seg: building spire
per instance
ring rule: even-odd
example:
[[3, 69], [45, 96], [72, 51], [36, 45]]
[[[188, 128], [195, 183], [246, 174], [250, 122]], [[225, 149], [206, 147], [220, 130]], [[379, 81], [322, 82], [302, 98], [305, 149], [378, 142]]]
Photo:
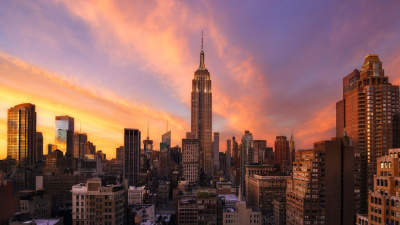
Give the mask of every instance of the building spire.
[[147, 140], [149, 140], [149, 122], [148, 120], [148, 124], [147, 135]]
[[203, 44], [203, 32], [202, 30], [201, 45], [200, 60], [200, 64], [199, 69], [205, 69], [204, 57]]

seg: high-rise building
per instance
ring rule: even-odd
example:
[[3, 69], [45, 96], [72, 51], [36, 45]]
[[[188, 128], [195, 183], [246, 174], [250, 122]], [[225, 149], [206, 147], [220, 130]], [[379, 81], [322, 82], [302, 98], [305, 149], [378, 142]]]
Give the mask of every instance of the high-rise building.
[[223, 208], [222, 217], [222, 224], [225, 225], [237, 225], [248, 224], [261, 225], [262, 223], [262, 216], [260, 211], [256, 208], [252, 207], [253, 208], [246, 207], [246, 202], [244, 201], [238, 201], [234, 207], [227, 207]]
[[72, 186], [72, 219], [73, 225], [88, 224], [100, 224], [121, 225], [126, 224], [126, 220], [125, 203], [126, 193], [123, 187], [119, 185], [113, 185], [103, 186], [100, 178], [87, 179], [87, 183], [83, 183]]
[[144, 152], [148, 157], [149, 159], [151, 155], [153, 150], [153, 140], [150, 140], [149, 133], [149, 126], [148, 128], [146, 140], [143, 140], [143, 146]]
[[53, 144], [48, 144], [47, 147], [47, 155], [51, 155], [53, 151], [57, 150], [57, 146]]
[[21, 104], [13, 107], [8, 110], [7, 131], [7, 154], [11, 159], [15, 159], [17, 164], [13, 169], [10, 176], [16, 180], [16, 189], [35, 189], [35, 171], [34, 171], [36, 156], [36, 116], [35, 105], [28, 103], [25, 104]]
[[55, 143], [57, 146], [58, 150], [62, 151], [66, 156], [72, 156], [74, 148], [73, 145], [74, 123], [74, 118], [73, 118], [69, 116], [65, 115], [63, 116], [56, 116], [55, 119], [55, 132], [56, 134]]
[[359, 176], [356, 171], [356, 152], [351, 144], [351, 140], [347, 137], [343, 137], [314, 143], [314, 149], [301, 151], [296, 152], [296, 159], [293, 165], [293, 173], [291, 178], [287, 180], [286, 201], [286, 222], [288, 225], [309, 224], [324, 224], [329, 225], [344, 224], [355, 224], [356, 206], [356, 202], [359, 202], [359, 190], [356, 183]]
[[240, 201], [243, 201], [242, 197], [246, 195], [245, 190], [245, 185], [246, 181], [245, 179], [246, 169], [246, 165], [249, 165], [248, 160], [248, 152], [253, 150], [253, 138], [252, 134], [248, 131], [246, 129], [244, 136], [242, 137], [242, 141], [240, 159], [240, 188], [241, 192], [239, 198]]
[[96, 146], [94, 145], [95, 144], [89, 141], [88, 141], [84, 143], [84, 156], [89, 155], [94, 155], [96, 152]]
[[295, 160], [295, 143], [293, 133], [292, 133], [289, 143], [290, 160], [290, 164], [292, 164]]
[[253, 146], [254, 150], [253, 163], [261, 163], [261, 165], [264, 161], [265, 154], [267, 143], [267, 141], [265, 140], [254, 140], [254, 142]]
[[7, 155], [13, 159], [17, 159], [17, 163], [22, 163], [26, 166], [33, 166], [36, 158], [36, 116], [35, 105], [28, 103], [24, 104], [20, 104], [8, 109], [7, 134]]
[[232, 138], [232, 166], [238, 167], [240, 163], [239, 164], [238, 158], [239, 160], [239, 146], [235, 139], [234, 135]]
[[84, 159], [85, 153], [85, 143], [87, 143], [87, 134], [85, 133], [75, 132], [73, 136], [73, 157], [79, 159]]
[[367, 213], [367, 198], [368, 190], [373, 190], [373, 177], [376, 172], [377, 164], [376, 166], [377, 158], [387, 153], [387, 150], [393, 147], [400, 147], [400, 146], [393, 146], [393, 143], [398, 143], [399, 136], [395, 136], [392, 134], [398, 130], [392, 126], [397, 124], [395, 119], [400, 110], [399, 107], [399, 85], [393, 85], [389, 82], [389, 78], [385, 76], [383, 67], [378, 55], [370, 54], [365, 57], [361, 71], [355, 70], [347, 76], [343, 78], [343, 99], [336, 103], [336, 135], [340, 137], [346, 135], [353, 139], [353, 143], [355, 148], [361, 151], [362, 155], [361, 179], [361, 198], [362, 212]]
[[399, 168], [400, 149], [389, 149], [388, 155], [382, 156], [377, 159], [377, 173], [374, 177], [374, 191], [369, 194], [368, 221], [370, 225], [385, 224], [400, 224], [400, 214], [399, 210], [400, 206], [400, 199], [399, 197], [400, 189], [399, 185], [400, 181]]
[[140, 159], [141, 133], [138, 129], [130, 129], [124, 128], [124, 147], [125, 151], [124, 168], [124, 179], [126, 190], [130, 186], [136, 186], [138, 183], [138, 178], [140, 165], [139, 164]]
[[121, 147], [116, 148], [116, 156], [117, 160], [121, 160], [120, 161], [124, 160], [124, 146], [119, 146]]
[[167, 145], [169, 149], [171, 146], [171, 131], [167, 131], [166, 133], [162, 135], [162, 143], [168, 144]]
[[231, 158], [231, 141], [229, 138], [227, 141], [226, 156], [226, 170], [229, 170], [232, 165], [231, 160], [232, 156]]
[[42, 161], [43, 159], [43, 137], [42, 132], [36, 132], [36, 161]]
[[219, 132], [214, 132], [213, 150], [214, 166], [214, 172], [213, 176], [220, 168], [219, 167]]
[[198, 139], [189, 138], [188, 134], [186, 139], [182, 139], [182, 157], [183, 171], [183, 175], [188, 182], [192, 183], [197, 183], [199, 182], [200, 170], [200, 144]]
[[210, 74], [205, 66], [203, 46], [203, 37], [202, 42], [200, 56], [200, 64], [198, 69], [194, 73], [194, 77], [192, 81], [191, 104], [191, 133], [195, 134], [200, 141], [200, 166], [208, 177], [211, 177], [214, 163], [213, 161], [212, 142], [212, 100], [211, 83]]
[[286, 138], [285, 136], [278, 136], [276, 137], [275, 146], [275, 151], [274, 158], [275, 164], [279, 164], [282, 172], [287, 172], [287, 168], [290, 166], [291, 166], [289, 143]]

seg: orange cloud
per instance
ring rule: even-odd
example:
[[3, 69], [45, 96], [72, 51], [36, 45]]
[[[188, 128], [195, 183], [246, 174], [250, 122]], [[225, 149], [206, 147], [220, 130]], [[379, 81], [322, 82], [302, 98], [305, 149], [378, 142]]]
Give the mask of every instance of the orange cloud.
[[[79, 128], [79, 124], [82, 124], [82, 131], [88, 133], [89, 139], [97, 145], [97, 149], [103, 150], [108, 154], [110, 158], [115, 156], [115, 148], [123, 144], [123, 127], [139, 128], [143, 133], [144, 138], [146, 131], [147, 121], [151, 120], [151, 127], [150, 134], [156, 143], [165, 129], [157, 129], [165, 126], [166, 120], [168, 120], [174, 135], [183, 136], [188, 128], [188, 123], [182, 119], [165, 112], [151, 109], [145, 105], [135, 103], [122, 98], [117, 95], [105, 87], [96, 87], [86, 84], [80, 86], [76, 83], [71, 82], [58, 75], [41, 69], [5, 54], [1, 52], [0, 57], [0, 97], [2, 100], [0, 104], [0, 130], [5, 132], [0, 132], [0, 142], [5, 143], [6, 137], [6, 129], [7, 109], [17, 104], [28, 102], [35, 104], [38, 116], [38, 126], [37, 130], [44, 132], [44, 144], [54, 143], [54, 117], [57, 115], [69, 115], [75, 118], [77, 131]], [[6, 157], [6, 143], [0, 146], [0, 158]], [[179, 144], [179, 140], [175, 139], [173, 144]]]

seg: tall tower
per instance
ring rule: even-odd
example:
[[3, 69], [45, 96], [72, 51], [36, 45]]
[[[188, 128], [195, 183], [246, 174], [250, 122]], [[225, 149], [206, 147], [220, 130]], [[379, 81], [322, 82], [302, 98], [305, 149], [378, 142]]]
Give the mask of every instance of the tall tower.
[[279, 164], [281, 169], [281, 172], [287, 172], [288, 166], [290, 166], [291, 158], [290, 156], [289, 141], [287, 141], [286, 136], [278, 136], [276, 137], [275, 146], [275, 154], [274, 161], [275, 159], [275, 164]]
[[392, 134], [398, 129], [396, 119], [399, 112], [399, 86], [390, 84], [387, 76], [385, 76], [381, 61], [377, 55], [373, 54], [369, 54], [365, 58], [361, 71], [356, 69], [347, 76], [343, 78], [343, 99], [336, 103], [336, 133], [338, 137], [347, 136], [352, 139], [355, 149], [361, 151], [361, 188], [360, 192], [361, 198], [361, 213], [367, 213], [367, 202], [368, 190], [373, 190], [373, 178], [376, 173], [377, 163], [377, 159], [388, 152], [388, 149], [400, 146], [393, 146], [393, 143], [397, 143], [399, 137]]
[[65, 155], [70, 156], [72, 156], [74, 151], [73, 143], [74, 129], [74, 118], [64, 115], [66, 116], [56, 116], [55, 119], [55, 130], [56, 134], [55, 143], [56, 144], [58, 149], [62, 151]]
[[141, 132], [137, 129], [130, 129], [124, 128], [124, 146], [125, 154], [124, 163], [124, 179], [125, 187], [128, 188], [128, 186], [134, 186], [138, 184], [138, 180], [139, 172], [140, 164], [139, 166], [140, 158], [141, 136]]
[[16, 180], [16, 189], [34, 189], [35, 185], [35, 176], [34, 169], [36, 157], [36, 116], [35, 105], [28, 103], [24, 104], [20, 104], [8, 109], [7, 132], [7, 155], [16, 160], [18, 165], [14, 169], [12, 175], [10, 176]]
[[290, 163], [292, 166], [292, 164], [295, 160], [295, 143], [294, 139], [293, 132], [292, 133], [289, 144], [290, 156]]
[[35, 161], [36, 156], [36, 116], [35, 105], [28, 103], [24, 104], [20, 104], [8, 109], [7, 134], [7, 155], [14, 159], [18, 162], [24, 162], [23, 164], [27, 166], [33, 166]]
[[211, 177], [213, 168], [212, 135], [212, 99], [211, 84], [210, 75], [209, 71], [205, 68], [203, 45], [203, 36], [202, 40], [200, 56], [200, 64], [198, 69], [194, 73], [194, 77], [192, 81], [191, 104], [191, 132], [200, 141], [200, 166], [205, 172], [206, 176]]

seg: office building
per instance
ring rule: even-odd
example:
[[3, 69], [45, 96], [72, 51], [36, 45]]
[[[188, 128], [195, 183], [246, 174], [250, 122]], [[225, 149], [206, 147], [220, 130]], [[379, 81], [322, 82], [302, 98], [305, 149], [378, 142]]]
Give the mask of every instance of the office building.
[[125, 202], [125, 191], [123, 187], [119, 185], [114, 185], [102, 186], [100, 178], [87, 179], [87, 183], [83, 183], [72, 186], [72, 215], [73, 225], [88, 224], [99, 224], [122, 225], [126, 223]]
[[119, 146], [121, 147], [116, 148], [116, 159], [119, 161], [123, 161], [124, 159], [124, 146]]
[[20, 104], [8, 109], [7, 132], [7, 156], [16, 160], [17, 164], [14, 168], [10, 176], [16, 180], [16, 189], [35, 189], [35, 178], [34, 169], [36, 157], [36, 116], [35, 105], [28, 103], [25, 104]]
[[246, 202], [244, 201], [240, 201], [233, 207], [224, 207], [223, 209], [223, 213], [222, 217], [223, 221], [222, 225], [239, 225], [248, 224], [261, 225], [262, 223], [262, 217], [261, 213], [257, 208], [251, 207], [246, 207]]
[[282, 198], [286, 192], [287, 181], [291, 176], [282, 176], [273, 173], [269, 174], [265, 174], [259, 175], [255, 174], [248, 177], [248, 192], [246, 196], [247, 202], [250, 206], [256, 207], [260, 209], [261, 213], [268, 218], [272, 217], [274, 214], [274, 210], [273, 201], [276, 199]]
[[290, 155], [289, 142], [286, 138], [285, 136], [278, 136], [276, 137], [275, 146], [275, 151], [274, 158], [275, 164], [276, 164], [280, 165], [281, 171], [284, 172], [288, 172], [288, 170], [291, 165]]
[[79, 159], [84, 159], [85, 155], [85, 145], [88, 141], [87, 134], [85, 133], [75, 132], [73, 136], [73, 157]]
[[139, 160], [140, 155], [141, 137], [141, 132], [137, 129], [129, 129], [125, 128], [124, 131], [124, 148], [125, 152], [124, 167], [124, 177], [125, 187], [128, 188], [128, 186], [136, 186], [138, 183], [139, 167], [140, 169]]
[[55, 144], [57, 145], [57, 149], [61, 151], [67, 156], [72, 156], [74, 148], [73, 145], [74, 123], [74, 118], [73, 118], [69, 116], [65, 115], [63, 116], [56, 116], [55, 119], [55, 134], [56, 132]]
[[266, 149], [267, 145], [267, 141], [265, 140], [254, 140], [253, 146], [254, 150], [253, 159], [253, 163], [263, 164], [265, 157]]
[[245, 186], [246, 182], [245, 178], [246, 170], [246, 165], [249, 165], [248, 160], [248, 153], [249, 151], [253, 152], [253, 138], [252, 134], [248, 131], [245, 131], [245, 133], [243, 137], [242, 136], [242, 141], [240, 155], [240, 192], [239, 201], [243, 201], [242, 197], [246, 195], [245, 190]]
[[399, 185], [400, 181], [399, 166], [400, 149], [398, 148], [396, 149], [388, 149], [388, 155], [381, 156], [377, 160], [377, 173], [374, 177], [374, 191], [369, 193], [369, 197], [368, 218], [369, 225], [388, 224], [400, 224], [400, 189]]
[[20, 198], [20, 212], [23, 213], [29, 213], [30, 217], [37, 219], [47, 219], [51, 218], [51, 197], [48, 193], [47, 195], [44, 190], [25, 190], [19, 192]]
[[209, 71], [205, 68], [205, 57], [203, 49], [203, 37], [202, 42], [200, 56], [200, 64], [198, 69], [194, 73], [194, 77], [192, 81], [191, 104], [191, 133], [195, 135], [199, 139], [200, 143], [200, 166], [205, 172], [206, 176], [211, 177], [214, 163], [213, 161], [212, 142], [212, 101], [211, 82], [210, 75]]
[[396, 120], [399, 110], [399, 85], [392, 85], [389, 81], [389, 77], [385, 75], [382, 63], [378, 55], [372, 54], [368, 54], [365, 58], [364, 62], [360, 71], [356, 69], [347, 76], [343, 78], [343, 99], [336, 103], [336, 135], [340, 137], [346, 135], [352, 139], [354, 147], [362, 152], [362, 157], [362, 173], [361, 195], [362, 213], [367, 213], [367, 195], [368, 191], [373, 189], [373, 180], [377, 167], [376, 163], [378, 158], [387, 153], [388, 149], [399, 147], [392, 144], [398, 144], [400, 135], [394, 136], [394, 133], [398, 132], [398, 124]]
[[288, 225], [301, 224], [324, 224], [328, 225], [347, 224], [355, 224], [356, 206], [359, 190], [356, 183], [356, 177], [359, 177], [356, 166], [357, 159], [354, 148], [351, 144], [351, 140], [347, 137], [343, 137], [314, 143], [314, 149], [301, 151], [296, 152], [296, 160], [293, 164], [293, 176], [287, 181], [286, 202], [286, 222]]
[[48, 144], [47, 147], [47, 155], [51, 155], [53, 151], [57, 150], [57, 146], [53, 144]]
[[43, 137], [42, 132], [36, 132], [36, 161], [42, 161], [43, 159]]
[[219, 169], [220, 171], [219, 160], [219, 132], [214, 132], [213, 150], [214, 167], [213, 174], [214, 176]]
[[198, 183], [200, 178], [200, 144], [199, 139], [189, 139], [187, 135], [187, 139], [182, 139], [182, 159], [183, 171], [183, 175], [188, 182], [192, 183]]
[[290, 164], [292, 164], [295, 160], [295, 143], [293, 133], [292, 133], [289, 143], [290, 160]]
[[229, 139], [227, 140], [226, 155], [226, 170], [228, 171], [232, 165], [232, 156], [231, 158], [232, 153], [232, 149], [231, 140]]

